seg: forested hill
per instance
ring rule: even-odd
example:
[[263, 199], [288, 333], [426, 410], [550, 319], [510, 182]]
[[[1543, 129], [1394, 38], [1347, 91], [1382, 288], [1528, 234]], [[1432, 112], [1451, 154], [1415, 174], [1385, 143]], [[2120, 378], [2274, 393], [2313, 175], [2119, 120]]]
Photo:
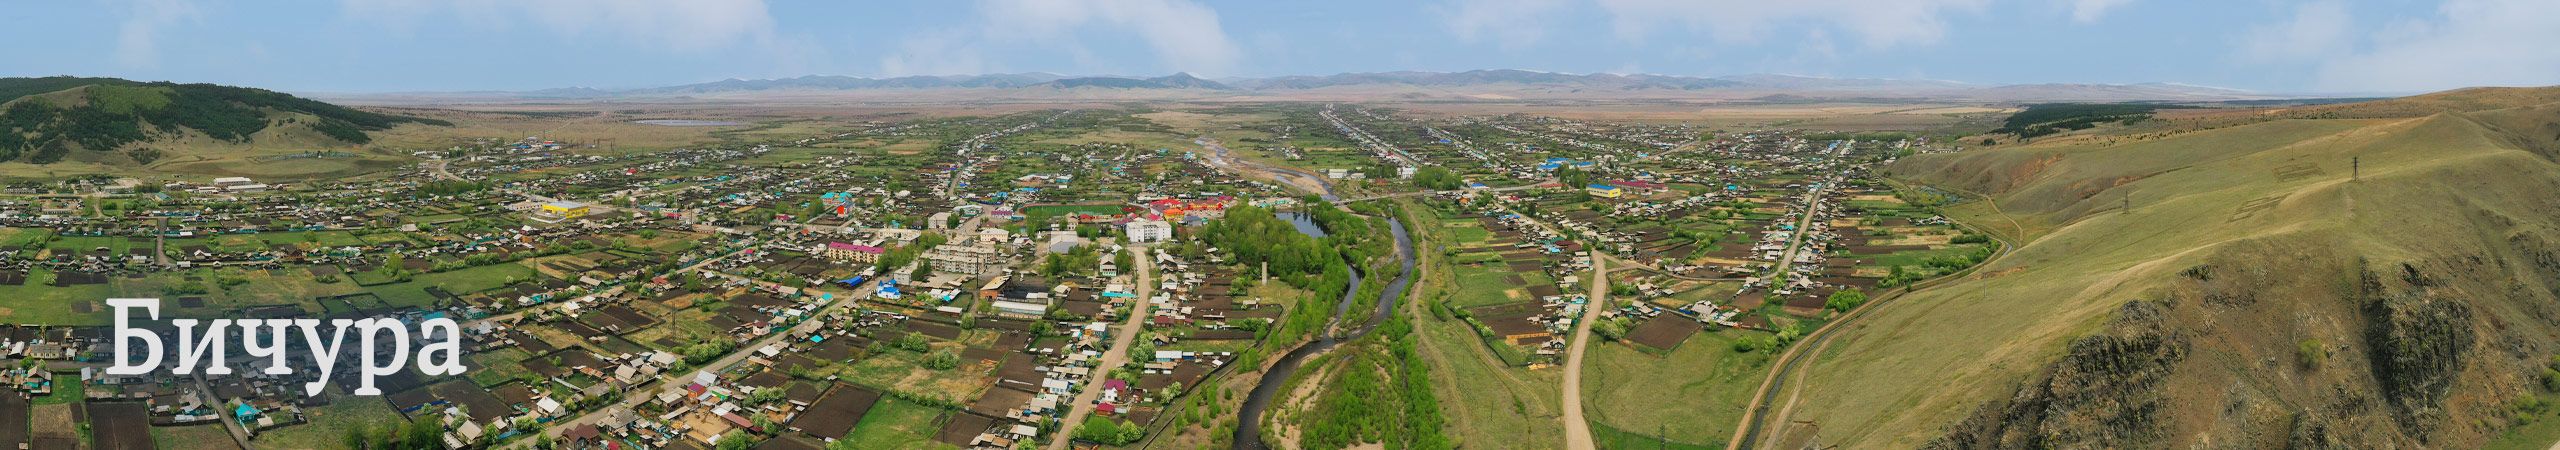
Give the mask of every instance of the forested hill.
[[278, 126], [306, 128], [330, 139], [359, 145], [373, 140], [368, 132], [388, 129], [403, 122], [450, 126], [445, 121], [367, 112], [262, 89], [214, 85], [141, 82], [110, 78], [47, 77], [43, 78], [0, 78], [0, 158], [0, 162], [56, 163], [78, 150], [109, 152], [131, 150], [133, 159], [147, 164], [159, 151], [132, 146], [196, 132], [213, 139], [237, 143], [249, 141], [254, 134]]

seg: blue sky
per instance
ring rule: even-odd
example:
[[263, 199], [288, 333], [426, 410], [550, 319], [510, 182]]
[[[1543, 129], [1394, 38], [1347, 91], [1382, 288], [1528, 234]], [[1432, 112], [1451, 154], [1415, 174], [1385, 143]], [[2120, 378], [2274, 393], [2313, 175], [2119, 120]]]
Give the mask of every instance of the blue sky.
[[1183, 70], [1209, 77], [1299, 75], [1406, 70], [1452, 71], [1496, 68], [1705, 76], [1768, 73], [1839, 77], [1940, 79], [1991, 84], [2175, 82], [2287, 93], [2408, 93], [2480, 85], [2560, 85], [2560, 0], [1533, 0], [1421, 1], [989, 0], [905, 1], [695, 0], [65, 0], [13, 2], [0, 10], [0, 76], [82, 75], [243, 85], [304, 92], [523, 90], [577, 86], [612, 88], [673, 85], [724, 79], [820, 75], [889, 76], [1041, 71], [1077, 75], [1160, 75]]

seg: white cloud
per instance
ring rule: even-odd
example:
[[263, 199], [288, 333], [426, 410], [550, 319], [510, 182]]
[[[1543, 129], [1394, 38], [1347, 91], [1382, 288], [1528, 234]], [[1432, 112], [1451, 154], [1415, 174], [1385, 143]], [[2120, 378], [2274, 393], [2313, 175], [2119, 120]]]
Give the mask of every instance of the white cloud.
[[881, 58], [880, 62], [882, 75], [892, 77], [926, 75], [961, 75], [986, 73], [987, 68], [977, 49], [960, 37], [946, 33], [941, 35], [923, 36], [907, 39], [897, 51]]
[[345, 15], [405, 29], [419, 25], [413, 22], [432, 13], [447, 12], [457, 15], [466, 23], [510, 23], [521, 21], [533, 24], [524, 32], [549, 32], [574, 37], [605, 37], [677, 51], [698, 52], [726, 48], [742, 42], [760, 45], [776, 45], [775, 22], [764, 0], [343, 0]]
[[981, 29], [983, 37], [994, 42], [1043, 44], [1057, 46], [1076, 54], [1089, 54], [1079, 42], [1078, 33], [1093, 30], [1136, 38], [1148, 47], [1161, 64], [1174, 70], [1208, 74], [1228, 73], [1244, 58], [1241, 48], [1225, 31], [1215, 10], [1190, 0], [981, 0], [978, 9], [984, 21]]
[[124, 20], [119, 24], [114, 59], [119, 64], [134, 67], [148, 67], [157, 65], [158, 59], [156, 40], [162, 28], [175, 24], [180, 21], [199, 17], [200, 11], [192, 0], [121, 0], [114, 3], [120, 7]]
[[2335, 56], [2350, 49], [2352, 17], [2342, 5], [2332, 2], [2315, 2], [2298, 5], [2290, 19], [2283, 22], [2256, 27], [2242, 35], [2235, 48], [2236, 56], [2243, 61], [2260, 63], [2312, 61]]
[[2091, 23], [2102, 17], [2108, 10], [2134, 2], [2135, 0], [2070, 0], [2071, 15], [2074, 21], [2081, 23]]
[[1225, 32], [1216, 10], [1189, 0], [980, 0], [976, 7], [977, 24], [952, 27], [953, 31], [906, 39], [897, 50], [880, 59], [882, 76], [973, 74], [996, 68], [987, 63], [994, 50], [1033, 48], [1064, 54], [1082, 70], [1109, 72], [1134, 68], [1114, 67], [1085, 45], [1084, 39], [1090, 35], [1105, 35], [1119, 39], [1133, 38], [1145, 45], [1160, 65], [1205, 76], [1228, 73], [1244, 58], [1241, 46]]
[[1491, 41], [1506, 49], [1520, 49], [1544, 39], [1549, 31], [1548, 24], [1555, 20], [1554, 14], [1572, 7], [1568, 0], [1462, 0], [1433, 8], [1442, 16], [1444, 24], [1462, 41], [1472, 43]]
[[2250, 34], [2240, 46], [2238, 56], [2278, 55], [2296, 52], [2314, 54], [2311, 89], [2335, 92], [2370, 92], [2385, 93], [2431, 91], [2474, 86], [2539, 86], [2560, 83], [2560, 45], [2560, 28], [2549, 24], [2551, 18], [2560, 17], [2560, 3], [2547, 0], [2444, 0], [2432, 16], [2389, 23], [2372, 32], [2362, 33], [2345, 18], [2345, 13], [2314, 5], [2300, 8], [2290, 22]]
[[1663, 25], [1674, 25], [1704, 33], [1721, 44], [1757, 41], [1776, 29], [1801, 25], [1825, 24], [1853, 37], [1868, 48], [1933, 44], [1944, 37], [1948, 26], [1943, 16], [1950, 12], [1979, 12], [1990, 0], [1598, 0], [1598, 4], [1613, 16], [1614, 31], [1622, 40], [1641, 41]]

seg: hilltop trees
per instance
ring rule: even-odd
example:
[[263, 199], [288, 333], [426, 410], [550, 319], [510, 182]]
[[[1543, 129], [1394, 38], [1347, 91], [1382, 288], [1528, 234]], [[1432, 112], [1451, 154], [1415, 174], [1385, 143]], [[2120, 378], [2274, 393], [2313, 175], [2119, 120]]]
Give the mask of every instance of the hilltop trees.
[[[287, 115], [282, 123], [305, 123], [313, 130], [337, 140], [362, 144], [372, 140], [366, 132], [384, 130], [404, 122], [449, 126], [450, 122], [361, 111], [272, 91], [206, 84], [142, 83], [117, 79], [50, 78], [0, 79], [0, 103], [24, 97], [0, 113], [0, 160], [14, 160], [22, 154], [32, 163], [58, 162], [68, 155], [72, 144], [91, 151], [109, 151], [150, 138], [152, 133], [177, 133], [190, 129], [215, 139], [232, 142], [247, 142], [251, 136], [268, 128], [275, 114]], [[68, 107], [33, 95], [84, 86], [80, 91], [84, 101]], [[129, 154], [137, 160], [158, 159], [157, 150]]]

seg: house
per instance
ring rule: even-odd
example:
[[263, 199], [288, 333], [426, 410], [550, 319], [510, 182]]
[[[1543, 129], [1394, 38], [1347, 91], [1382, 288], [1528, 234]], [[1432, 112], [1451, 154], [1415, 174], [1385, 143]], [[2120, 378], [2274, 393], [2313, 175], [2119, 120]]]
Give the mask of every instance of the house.
[[565, 218], [574, 218], [588, 214], [591, 209], [588, 205], [576, 202], [559, 201], [546, 203], [540, 206], [543, 212], [558, 215]]
[[1158, 242], [1171, 239], [1173, 236], [1171, 223], [1156, 220], [1138, 219], [1127, 222], [1126, 233], [1131, 242]]
[[1663, 192], [1669, 189], [1668, 185], [1660, 183], [1632, 180], [1611, 181], [1609, 185], [1641, 195], [1646, 195]]
[[1005, 299], [995, 300], [990, 303], [1000, 317], [1023, 319], [1034, 319], [1044, 316], [1053, 305], [1053, 299], [1043, 297], [1034, 299]]
[[879, 247], [835, 242], [831, 242], [824, 245], [819, 252], [821, 256], [834, 260], [867, 263], [876, 263], [887, 250]]
[[1044, 315], [1057, 303], [1051, 295], [1051, 285], [1044, 279], [1036, 277], [1022, 277], [1018, 278], [998, 277], [987, 284], [980, 292], [980, 297], [994, 300], [989, 304], [995, 308], [999, 316], [1011, 318], [1028, 319], [1035, 319]]
[[973, 275], [982, 275], [994, 272], [1002, 261], [997, 248], [987, 243], [978, 242], [969, 244], [950, 243], [934, 247], [926, 252], [923, 256], [932, 266], [935, 271]]

